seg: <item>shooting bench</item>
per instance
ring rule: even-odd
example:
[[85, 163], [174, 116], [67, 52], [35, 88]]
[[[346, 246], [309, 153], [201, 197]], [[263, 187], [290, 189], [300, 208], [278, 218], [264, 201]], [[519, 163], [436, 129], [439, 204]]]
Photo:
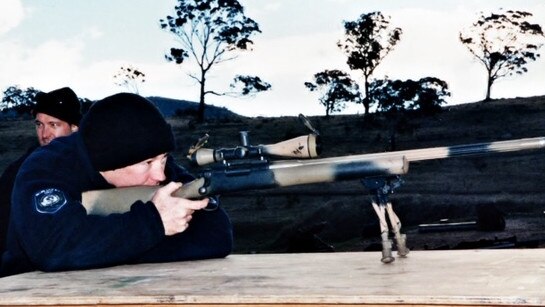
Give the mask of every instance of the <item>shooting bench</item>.
[[0, 306], [118, 306], [245, 305], [366, 305], [370, 306], [407, 305], [453, 306], [490, 305], [545, 305], [545, 249], [498, 249], [492, 250], [415, 251], [387, 265], [377, 260], [379, 252], [232, 255], [224, 259], [155, 264], [130, 265], [92, 270], [54, 273], [32, 272], [0, 279]]

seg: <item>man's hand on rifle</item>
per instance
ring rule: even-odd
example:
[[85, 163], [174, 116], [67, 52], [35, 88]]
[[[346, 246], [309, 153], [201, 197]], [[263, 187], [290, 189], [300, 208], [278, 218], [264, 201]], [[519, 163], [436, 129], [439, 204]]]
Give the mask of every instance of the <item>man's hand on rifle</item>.
[[180, 183], [172, 182], [156, 191], [156, 192], [152, 198], [152, 201], [155, 205], [161, 217], [165, 231], [165, 235], [169, 236], [182, 232], [186, 230], [191, 219], [194, 211], [202, 209], [207, 206], [209, 199], [205, 198], [201, 200], [190, 200], [173, 196], [171, 195], [183, 185]]

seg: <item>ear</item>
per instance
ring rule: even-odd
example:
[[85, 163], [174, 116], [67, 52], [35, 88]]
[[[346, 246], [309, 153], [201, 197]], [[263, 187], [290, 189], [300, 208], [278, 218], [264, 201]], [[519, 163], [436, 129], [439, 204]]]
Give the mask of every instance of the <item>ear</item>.
[[78, 131], [78, 126], [74, 125], [71, 125], [71, 131], [74, 132]]

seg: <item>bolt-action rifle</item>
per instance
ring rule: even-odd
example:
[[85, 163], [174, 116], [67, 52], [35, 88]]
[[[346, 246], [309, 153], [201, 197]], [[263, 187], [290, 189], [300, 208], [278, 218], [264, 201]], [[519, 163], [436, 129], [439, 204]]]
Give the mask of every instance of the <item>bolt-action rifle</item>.
[[[388, 263], [394, 260], [391, 254], [392, 247], [386, 215], [388, 215], [396, 243], [398, 256], [406, 256], [409, 251], [406, 247], [404, 234], [400, 232], [401, 224], [393, 209], [388, 197], [401, 183], [400, 176], [406, 174], [410, 163], [426, 160], [536, 149], [545, 147], [545, 138], [541, 137], [484, 143], [367, 154], [352, 155], [316, 159], [320, 151], [319, 134], [305, 117], [300, 114], [300, 118], [313, 133], [274, 144], [253, 146], [249, 144], [248, 132], [240, 132], [240, 145], [233, 148], [207, 149], [203, 147], [208, 139], [208, 135], [200, 139], [189, 151], [188, 158], [200, 167], [195, 180], [183, 185], [173, 196], [194, 199], [231, 193], [246, 190], [266, 189], [308, 184], [352, 180], [361, 180], [372, 196], [372, 204], [379, 218], [383, 248], [382, 262]], [[104, 215], [129, 211], [131, 205], [138, 200], [146, 201], [151, 199], [158, 187], [144, 186], [85, 192], [82, 197], [82, 202], [89, 214]]]

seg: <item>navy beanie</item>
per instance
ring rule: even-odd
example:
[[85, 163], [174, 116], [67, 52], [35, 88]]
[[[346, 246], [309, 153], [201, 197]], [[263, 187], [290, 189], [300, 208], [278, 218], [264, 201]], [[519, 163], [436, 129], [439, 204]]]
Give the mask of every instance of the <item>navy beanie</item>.
[[129, 93], [120, 93], [105, 98], [94, 103], [82, 119], [79, 129], [81, 134], [92, 164], [97, 171], [107, 171], [122, 168], [154, 157], [158, 155], [172, 151], [175, 147], [174, 137], [171, 128], [157, 107], [150, 101], [138, 95]]
[[36, 103], [32, 111], [32, 115], [35, 117], [37, 113], [43, 113], [49, 115], [73, 125], [79, 125], [81, 117], [81, 104], [77, 96], [71, 88], [65, 87], [47, 93], [43, 92], [37, 93], [35, 97]]

